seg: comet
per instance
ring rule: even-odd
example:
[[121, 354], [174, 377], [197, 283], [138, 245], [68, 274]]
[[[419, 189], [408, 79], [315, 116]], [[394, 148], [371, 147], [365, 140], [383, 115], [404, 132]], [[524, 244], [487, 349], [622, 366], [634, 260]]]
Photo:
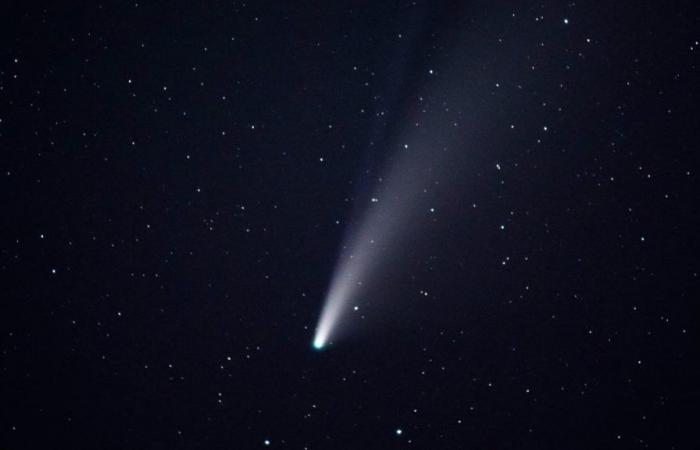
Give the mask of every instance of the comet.
[[394, 156], [389, 163], [388, 176], [377, 179], [375, 191], [366, 203], [365, 212], [346, 238], [328, 289], [312, 343], [313, 349], [322, 350], [332, 343], [332, 338], [345, 329], [340, 326], [356, 304], [368, 298], [376, 299], [375, 294], [384, 282], [389, 268], [400, 265], [406, 249], [411, 247], [411, 241], [422, 226], [430, 220], [436, 220], [436, 212], [443, 203], [445, 191], [443, 184], [453, 176], [456, 169], [447, 163], [454, 160], [451, 150], [444, 139], [449, 135], [443, 134], [436, 138], [430, 130], [419, 130], [412, 133], [409, 137], [411, 144], [400, 142], [396, 144]]
[[398, 124], [386, 141], [386, 154], [390, 155], [380, 172], [384, 175], [373, 180], [375, 188], [368, 199], [357, 199], [360, 213], [352, 220], [331, 278], [312, 341], [314, 350], [324, 350], [360, 316], [351, 313], [358, 304], [370, 302], [373, 306], [382, 301], [380, 292], [384, 292], [393, 278], [387, 275], [397, 268], [406, 267], [408, 258], [415, 258], [417, 253], [412, 251], [418, 244], [431, 242], [431, 237], [425, 235], [424, 228], [429, 222], [443, 224], [448, 222], [448, 215], [463, 208], [463, 200], [460, 196], [463, 191], [472, 156], [470, 143], [478, 142], [479, 136], [477, 125], [489, 109], [477, 100], [480, 88], [477, 82], [469, 82], [464, 67], [460, 65], [466, 53], [462, 51], [441, 66], [446, 70], [426, 70], [422, 91], [405, 104], [406, 108], [393, 118]]

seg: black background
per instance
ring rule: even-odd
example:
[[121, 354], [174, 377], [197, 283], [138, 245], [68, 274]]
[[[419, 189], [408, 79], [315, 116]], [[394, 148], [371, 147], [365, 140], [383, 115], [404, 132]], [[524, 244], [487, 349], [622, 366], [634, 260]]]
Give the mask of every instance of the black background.
[[[1, 11], [0, 84], [1, 305], [1, 448], [427, 448], [698, 448], [698, 316], [694, 309], [698, 282], [698, 17], [692, 2], [365, 2], [170, 2], [72, 4], [11, 2]], [[442, 210], [415, 238], [422, 248], [402, 263], [403, 274], [380, 307], [362, 306], [355, 331], [322, 353], [311, 350], [313, 333], [347, 228], [366, 207], [364, 194], [398, 145], [405, 125], [433, 114], [417, 106], [425, 86], [446, 76], [463, 81], [468, 96], [451, 100], [455, 116], [479, 118], [468, 125], [477, 132], [463, 142], [462, 182], [451, 187], [455, 201], [450, 222], [440, 223]]]

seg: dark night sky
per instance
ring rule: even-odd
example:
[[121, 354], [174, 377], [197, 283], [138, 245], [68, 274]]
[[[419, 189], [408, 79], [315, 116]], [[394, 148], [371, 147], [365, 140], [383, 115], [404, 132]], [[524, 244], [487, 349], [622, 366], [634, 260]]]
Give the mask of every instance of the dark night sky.
[[[698, 193], [700, 20], [692, 2], [249, 2], [37, 3], [12, 1], [4, 5], [0, 27], [0, 274], [3, 290], [0, 306], [0, 448], [8, 449], [63, 448], [517, 449], [618, 448], [697, 449], [700, 400], [697, 303], [700, 208]], [[343, 338], [319, 353], [310, 344], [346, 234], [368, 209], [369, 198], [411, 129], [420, 128], [425, 149], [454, 120], [467, 130], [451, 146], [453, 183], [445, 183], [443, 202], [410, 238], [412, 246], [373, 272], [379, 289], [345, 320]]]

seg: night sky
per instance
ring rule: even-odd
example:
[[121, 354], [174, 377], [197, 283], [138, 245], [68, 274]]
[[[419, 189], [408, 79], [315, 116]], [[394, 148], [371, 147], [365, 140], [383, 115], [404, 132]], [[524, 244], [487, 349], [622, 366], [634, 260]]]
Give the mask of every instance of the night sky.
[[[76, 448], [511, 449], [700, 449], [699, 277], [700, 19], [693, 2], [341, 2], [128, 2], [74, 4], [10, 1], [0, 14], [0, 279], [0, 449]], [[342, 258], [376, 238], [374, 250], [356, 264], [362, 272], [326, 347], [319, 351], [311, 346], [333, 279], [348, 277]]]

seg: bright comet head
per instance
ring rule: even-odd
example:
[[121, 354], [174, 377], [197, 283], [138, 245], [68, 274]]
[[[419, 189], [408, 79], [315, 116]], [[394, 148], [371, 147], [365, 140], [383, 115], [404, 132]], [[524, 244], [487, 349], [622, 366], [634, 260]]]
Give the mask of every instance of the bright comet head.
[[319, 350], [323, 349], [324, 345], [324, 342], [320, 339], [317, 337], [316, 337], [313, 342], [313, 345], [314, 349]]
[[316, 350], [322, 350], [327, 344], [330, 327], [329, 326], [328, 321], [321, 323], [317, 329], [314, 338], [312, 346]]

